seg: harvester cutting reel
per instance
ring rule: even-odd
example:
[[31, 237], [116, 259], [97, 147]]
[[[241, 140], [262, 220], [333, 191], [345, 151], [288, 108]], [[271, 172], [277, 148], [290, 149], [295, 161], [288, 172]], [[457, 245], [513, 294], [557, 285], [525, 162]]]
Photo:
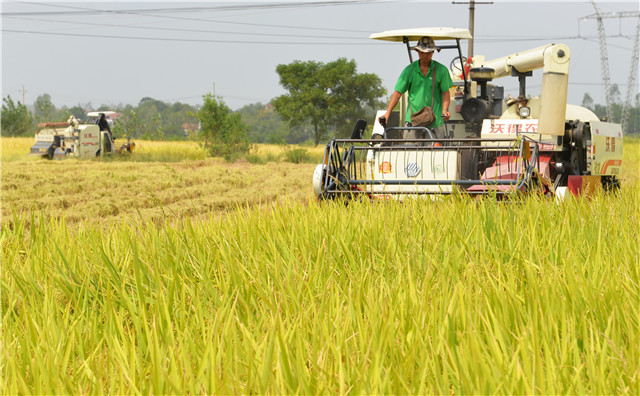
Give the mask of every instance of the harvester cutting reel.
[[387, 128], [382, 139], [361, 139], [362, 133], [356, 130], [365, 130], [361, 123], [349, 139], [333, 139], [325, 148], [323, 162], [316, 167], [313, 178], [313, 191], [320, 200], [342, 198], [351, 199], [359, 197], [367, 197], [373, 199], [404, 199], [408, 197], [444, 195], [456, 192], [471, 195], [490, 195], [503, 196], [514, 193], [536, 191], [543, 194], [553, 194], [553, 185], [540, 170], [539, 143], [525, 136], [515, 139], [482, 139], [478, 138], [456, 139], [388, 139], [387, 135], [397, 128]]
[[[357, 187], [350, 183], [350, 175], [356, 173], [355, 166], [356, 160], [354, 143], [347, 147], [343, 142], [340, 146], [340, 140], [333, 139], [325, 148], [325, 150], [322, 164], [317, 165], [313, 177], [313, 189], [319, 199], [334, 199], [338, 196], [349, 196], [351, 191], [358, 191]], [[356, 123], [350, 139], [344, 142], [362, 142], [362, 136], [367, 125], [366, 121], [359, 119]]]

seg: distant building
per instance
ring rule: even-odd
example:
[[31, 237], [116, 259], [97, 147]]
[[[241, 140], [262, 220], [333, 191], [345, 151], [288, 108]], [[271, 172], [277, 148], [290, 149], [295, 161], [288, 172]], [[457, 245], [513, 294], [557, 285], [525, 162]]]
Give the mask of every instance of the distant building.
[[186, 135], [190, 134], [191, 132], [200, 131], [200, 124], [198, 123], [183, 123], [182, 126], [183, 130]]
[[112, 124], [117, 120], [123, 116], [123, 114], [118, 112], [115, 112], [115, 113], [107, 115], [105, 115], [105, 117], [110, 125], [111, 124]]

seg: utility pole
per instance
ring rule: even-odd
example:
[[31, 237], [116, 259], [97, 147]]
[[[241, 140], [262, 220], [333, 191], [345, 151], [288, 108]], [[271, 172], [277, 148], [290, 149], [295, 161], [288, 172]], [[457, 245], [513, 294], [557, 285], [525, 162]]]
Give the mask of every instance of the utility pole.
[[212, 85], [212, 94], [215, 99], [215, 82], [213, 82]]
[[474, 53], [474, 30], [475, 8], [475, 4], [493, 4], [493, 2], [476, 2], [475, 0], [471, 0], [468, 2], [459, 2], [453, 1], [452, 4], [469, 4], [469, 22], [468, 26], [470, 33], [472, 37], [468, 42], [468, 58], [472, 58]]
[[24, 106], [25, 102], [25, 93], [24, 84], [22, 87], [22, 103]]

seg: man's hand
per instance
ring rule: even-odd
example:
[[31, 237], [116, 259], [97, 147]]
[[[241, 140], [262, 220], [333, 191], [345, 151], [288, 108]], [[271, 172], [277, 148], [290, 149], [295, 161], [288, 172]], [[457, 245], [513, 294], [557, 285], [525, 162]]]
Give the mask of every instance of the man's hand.
[[451, 91], [447, 90], [443, 92], [442, 97], [442, 106], [443, 112], [442, 117], [445, 122], [449, 121], [451, 115], [447, 110], [449, 109], [450, 101], [450, 92]]
[[[399, 91], [394, 91], [392, 95], [386, 112], [383, 116], [378, 119], [380, 122], [380, 118], [384, 117], [386, 121], [389, 121], [390, 116], [393, 110], [399, 101], [402, 95]], [[382, 126], [386, 128], [386, 125], [381, 124]]]

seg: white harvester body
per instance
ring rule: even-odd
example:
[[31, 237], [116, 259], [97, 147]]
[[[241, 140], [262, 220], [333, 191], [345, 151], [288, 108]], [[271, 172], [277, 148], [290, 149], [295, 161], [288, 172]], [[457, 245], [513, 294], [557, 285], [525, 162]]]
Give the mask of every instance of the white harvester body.
[[[50, 159], [60, 159], [68, 157], [91, 158], [102, 155], [125, 151], [131, 152], [136, 144], [129, 142], [118, 148], [116, 148], [113, 140], [108, 131], [100, 131], [100, 128], [94, 123], [81, 123], [72, 115], [67, 122], [41, 123], [39, 125], [42, 129], [35, 134], [35, 144], [31, 148], [31, 154], [34, 155], [46, 156]], [[92, 118], [96, 114], [88, 113], [88, 117]]]
[[[374, 184], [364, 185], [363, 191], [374, 195], [380, 198], [395, 198], [399, 197], [396, 192], [407, 194], [434, 193], [451, 193], [454, 187], [447, 181], [459, 179], [460, 153], [456, 150], [425, 151], [420, 149], [407, 149], [400, 151], [392, 151], [384, 150], [376, 151], [370, 150], [367, 155], [366, 179], [381, 182], [398, 180], [410, 184]], [[413, 182], [427, 182], [425, 181], [436, 182], [432, 184], [421, 185]]]

